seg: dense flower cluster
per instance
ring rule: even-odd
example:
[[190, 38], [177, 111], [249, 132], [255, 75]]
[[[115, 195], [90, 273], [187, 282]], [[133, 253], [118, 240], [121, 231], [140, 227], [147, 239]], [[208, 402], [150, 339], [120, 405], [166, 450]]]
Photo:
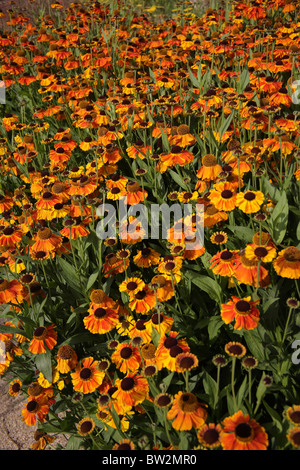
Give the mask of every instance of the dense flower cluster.
[[[3, 347], [0, 375], [9, 378], [9, 393], [13, 396], [23, 393], [28, 399], [20, 417], [29, 426], [38, 425], [32, 450], [54, 446], [56, 434], [68, 435], [67, 449], [195, 449], [256, 450], [300, 448], [299, 367], [292, 359], [291, 342], [299, 337], [300, 221], [300, 123], [295, 84], [299, 75], [300, 23], [298, 4], [292, 0], [248, 0], [216, 5], [199, 14], [194, 3], [179, 1], [168, 15], [154, 2], [147, 8], [138, 3], [131, 11], [124, 0], [74, 3], [64, 10], [59, 2], [35, 24], [23, 13], [12, 15], [0, 35], [1, 76], [6, 90], [6, 105], [1, 105], [0, 178], [0, 300], [3, 320], [0, 337]], [[136, 214], [115, 223], [116, 235], [100, 239], [96, 228], [103, 218], [102, 209], [108, 201], [117, 210], [124, 199], [131, 208], [142, 203], [149, 212], [153, 204], [191, 204], [190, 227], [196, 226], [196, 204], [203, 204], [204, 244], [186, 235], [182, 222], [173, 220], [166, 239], [150, 239]]]

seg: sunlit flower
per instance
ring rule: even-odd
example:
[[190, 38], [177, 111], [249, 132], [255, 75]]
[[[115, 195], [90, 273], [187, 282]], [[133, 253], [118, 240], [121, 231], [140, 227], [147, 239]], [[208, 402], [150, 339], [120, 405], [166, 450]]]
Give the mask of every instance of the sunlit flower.
[[55, 330], [56, 327], [53, 325], [47, 327], [41, 326], [35, 329], [33, 333], [33, 337], [30, 343], [28, 348], [33, 354], [37, 354], [46, 353], [47, 349], [52, 350], [57, 343], [57, 333]]
[[199, 429], [203, 426], [206, 420], [207, 416], [207, 412], [204, 407], [204, 406], [193, 393], [179, 391], [174, 397], [173, 405], [167, 414], [167, 419], [172, 420], [172, 427], [175, 429], [180, 431], [189, 430], [193, 428]]
[[260, 301], [250, 301], [251, 297], [241, 299], [237, 297], [233, 296], [231, 300], [225, 304], [221, 304], [221, 318], [226, 324], [230, 323], [235, 319], [234, 329], [240, 330], [241, 329], [251, 330], [257, 327], [259, 322], [260, 312], [256, 306]]
[[71, 373], [71, 377], [73, 385], [74, 390], [86, 394], [91, 393], [97, 389], [102, 383], [105, 373], [98, 369], [98, 362], [92, 357], [87, 357], [82, 360], [81, 363], [76, 366], [75, 372]]
[[247, 414], [244, 415], [242, 411], [240, 410], [233, 415], [224, 419], [222, 423], [223, 428], [221, 438], [221, 445], [224, 450], [267, 450], [269, 442], [267, 433], [266, 433], [264, 428]]

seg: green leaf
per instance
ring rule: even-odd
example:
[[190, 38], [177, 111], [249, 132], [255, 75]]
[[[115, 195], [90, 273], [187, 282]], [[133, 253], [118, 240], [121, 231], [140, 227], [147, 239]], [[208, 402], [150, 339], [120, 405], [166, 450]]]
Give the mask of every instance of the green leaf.
[[282, 431], [282, 418], [279, 414], [278, 412], [277, 412], [272, 408], [263, 400], [263, 402], [262, 402], [266, 409], [272, 418], [274, 423], [280, 432]]
[[266, 345], [263, 344], [261, 338], [258, 333], [256, 328], [255, 330], [250, 330], [244, 331], [244, 338], [251, 353], [260, 361], [264, 361], [265, 359], [265, 349]]
[[275, 202], [279, 202], [278, 201], [280, 198], [280, 192], [276, 187], [271, 184], [269, 180], [265, 177], [262, 177], [262, 190], [265, 195], [269, 195], [270, 199]]
[[180, 175], [176, 172], [172, 170], [169, 170], [169, 173], [174, 181], [186, 191], [188, 190], [188, 188], [181, 175]]
[[26, 334], [24, 330], [17, 328], [6, 325], [0, 325], [0, 332], [4, 333], [8, 333], [19, 334], [25, 337], [26, 337]]
[[65, 448], [67, 450], [78, 450], [83, 442], [83, 439], [77, 436], [71, 436], [68, 440], [67, 444]]
[[208, 276], [198, 274], [193, 271], [186, 271], [185, 276], [189, 279], [201, 290], [206, 292], [211, 298], [217, 302], [221, 302], [222, 290], [218, 282]]
[[[87, 331], [85, 332], [79, 333], [70, 337], [66, 340], [60, 344], [60, 346], [66, 344], [74, 345], [75, 344], [87, 342], [93, 342], [95, 339], [94, 334]], [[97, 345], [98, 349], [100, 349], [100, 345]], [[106, 343], [103, 343], [103, 347], [105, 344]]]
[[99, 275], [99, 270], [97, 270], [92, 274], [91, 274], [88, 280], [86, 287], [86, 291], [89, 291], [92, 286], [93, 286]]
[[162, 128], [161, 129], [161, 136], [163, 148], [163, 150], [169, 152], [170, 150], [170, 144], [167, 136], [167, 132]]
[[214, 403], [214, 399], [216, 394], [217, 386], [217, 384], [215, 380], [206, 372], [202, 382], [205, 393], [210, 397], [212, 405]]
[[219, 317], [221, 316], [214, 316], [209, 319], [208, 329], [209, 339], [210, 340], [212, 340], [218, 335], [219, 331], [219, 330], [224, 324], [223, 320]]
[[171, 372], [170, 374], [166, 376], [163, 380], [164, 385], [165, 383], [166, 389], [166, 390], [168, 389], [172, 381], [174, 374], [174, 372]]
[[228, 129], [230, 125], [232, 120], [233, 120], [234, 114], [232, 111], [228, 117], [227, 117], [222, 126], [219, 130], [219, 135], [220, 141], [221, 139]]
[[44, 376], [51, 384], [52, 382], [52, 370], [51, 353], [48, 349], [45, 353], [41, 353], [36, 355], [35, 362], [36, 367]]
[[58, 258], [59, 265], [60, 265], [63, 276], [67, 282], [68, 285], [72, 288], [77, 291], [80, 291], [80, 284], [76, 274], [74, 266], [64, 259], [62, 258]]
[[237, 83], [237, 93], [240, 94], [241, 94], [249, 83], [249, 72], [247, 68], [248, 67], [244, 67], [239, 79]]
[[180, 438], [178, 446], [178, 450], [188, 450], [189, 448], [189, 441], [187, 435], [187, 433], [181, 432], [180, 434]]
[[275, 243], [281, 243], [283, 240], [286, 232], [288, 220], [289, 209], [288, 200], [285, 192], [283, 192], [280, 197], [270, 217], [269, 221], [269, 225], [272, 233], [272, 237]]
[[231, 389], [228, 389], [227, 392], [227, 406], [229, 415], [233, 415], [236, 411], [232, 395], [231, 394]]
[[156, 82], [156, 78], [154, 73], [150, 67], [149, 69], [149, 73], [150, 77], [153, 81], [154, 83]]
[[201, 84], [195, 76], [189, 66], [188, 65], [188, 69], [189, 77], [194, 87], [198, 89], [201, 89]]
[[228, 225], [227, 228], [232, 231], [234, 235], [236, 235], [239, 240], [241, 240], [246, 243], [251, 243], [255, 232], [248, 227], [240, 226], [236, 226]]
[[246, 375], [239, 389], [236, 397], [237, 401], [238, 408], [241, 408], [242, 403], [245, 397], [245, 394], [247, 385], [247, 381], [248, 379]]

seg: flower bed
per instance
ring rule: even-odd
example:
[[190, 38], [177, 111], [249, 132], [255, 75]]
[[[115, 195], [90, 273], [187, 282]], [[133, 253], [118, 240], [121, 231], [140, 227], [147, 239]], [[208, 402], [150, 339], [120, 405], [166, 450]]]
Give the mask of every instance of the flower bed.
[[3, 379], [9, 374], [9, 394], [28, 397], [20, 417], [30, 426], [39, 425], [31, 449], [55, 447], [55, 437], [61, 433], [69, 439], [66, 449], [135, 450], [240, 450], [295, 449], [300, 447], [299, 360], [299, 280], [300, 276], [299, 161], [299, 15], [297, 2], [268, 1], [219, 3], [202, 12], [194, 2], [175, 2], [164, 9], [155, 3], [132, 2], [132, 9], [123, 1], [71, 3], [68, 9], [56, 3], [33, 24], [23, 14], [13, 16], [0, 36], [2, 87], [0, 156], [1, 177], [0, 212], [0, 300], [4, 324], [0, 324], [1, 357], [0, 372]]

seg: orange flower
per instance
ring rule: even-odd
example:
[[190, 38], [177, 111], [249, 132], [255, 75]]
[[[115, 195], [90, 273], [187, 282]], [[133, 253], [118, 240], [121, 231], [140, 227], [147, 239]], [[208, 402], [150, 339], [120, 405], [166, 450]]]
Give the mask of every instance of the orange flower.
[[244, 253], [237, 257], [235, 265], [234, 273], [234, 277], [239, 281], [237, 282], [256, 287], [258, 283], [258, 285], [263, 288], [268, 286], [270, 282], [269, 272], [265, 267], [263, 263], [259, 264], [259, 260], [255, 259], [248, 259]]
[[157, 265], [159, 262], [160, 258], [160, 254], [153, 249], [151, 248], [147, 247], [145, 248], [140, 249], [142, 250], [137, 250], [137, 254], [133, 257], [133, 261], [136, 266], [140, 267], [147, 268], [153, 265]]
[[76, 353], [72, 346], [71, 346], [67, 344], [60, 346], [56, 357], [57, 361], [57, 370], [62, 374], [66, 374], [76, 366], [78, 362]]
[[148, 321], [147, 319], [146, 325], [147, 329], [150, 333], [151, 336], [153, 329], [157, 331], [160, 335], [166, 335], [171, 329], [175, 320], [171, 317], [168, 317], [162, 312], [158, 313], [154, 313]]
[[273, 265], [274, 269], [278, 275], [285, 278], [294, 279], [300, 279], [300, 251], [297, 247], [291, 246], [284, 249], [279, 252], [277, 257], [273, 261]]
[[197, 429], [201, 428], [204, 424], [207, 417], [207, 413], [203, 406], [204, 406], [193, 393], [180, 391], [175, 395], [173, 403], [171, 408], [167, 414], [167, 419], [173, 420], [172, 425], [173, 428], [179, 431], [191, 430], [193, 428]]
[[30, 343], [28, 349], [34, 354], [46, 353], [47, 351], [46, 347], [51, 351], [57, 343], [57, 334], [54, 329], [56, 327], [53, 325], [51, 325], [47, 327], [41, 326], [36, 328], [33, 334], [33, 338]]
[[197, 174], [197, 178], [198, 178], [205, 181], [215, 181], [220, 173], [222, 172], [222, 168], [220, 164], [217, 163], [217, 158], [213, 155], [209, 154], [202, 156], [202, 166], [198, 169]]
[[72, 239], [73, 240], [75, 240], [79, 238], [86, 237], [88, 236], [90, 232], [89, 231], [84, 225], [81, 221], [81, 217], [75, 217], [65, 220], [63, 224], [65, 226], [64, 227], [60, 232], [61, 235]]
[[30, 449], [35, 450], [44, 450], [48, 444], [50, 444], [55, 441], [56, 438], [47, 434], [47, 433], [40, 431], [36, 430], [34, 433], [34, 437], [35, 443], [34, 441], [32, 445], [31, 443]]
[[141, 375], [132, 373], [128, 373], [123, 379], [118, 379], [115, 381], [115, 385], [118, 389], [112, 394], [112, 398], [117, 400], [121, 406], [123, 410], [124, 414], [131, 410], [135, 406], [143, 402], [147, 398], [149, 391], [148, 380]]
[[259, 211], [261, 206], [263, 203], [265, 198], [264, 194], [260, 191], [250, 191], [250, 190], [243, 193], [238, 193], [236, 196], [236, 206], [245, 213], [250, 214], [255, 213]]
[[135, 159], [138, 157], [142, 160], [151, 152], [151, 146], [149, 145], [145, 146], [144, 142], [141, 140], [139, 140], [126, 149], [128, 154], [130, 158]]
[[201, 444], [205, 447], [212, 449], [213, 448], [220, 447], [221, 445], [220, 438], [222, 434], [222, 428], [218, 423], [217, 425], [213, 423], [207, 423], [209, 424], [204, 424], [199, 430], [197, 433], [197, 437], [200, 444]]
[[91, 393], [97, 389], [102, 383], [105, 375], [105, 372], [98, 370], [98, 362], [92, 357], [87, 357], [82, 360], [82, 364], [77, 364], [75, 371], [71, 376], [72, 381], [74, 390], [80, 392], [84, 394]]
[[9, 387], [9, 395], [12, 396], [17, 396], [20, 392], [22, 387], [22, 383], [19, 378], [18, 380], [17, 378], [10, 382]]
[[258, 325], [260, 313], [256, 306], [259, 302], [259, 300], [255, 301], [250, 301], [250, 297], [239, 299], [238, 297], [232, 296], [232, 300], [225, 304], [221, 304], [221, 317], [224, 322], [228, 324], [235, 320], [234, 329], [241, 330], [241, 329], [250, 330], [256, 328]]
[[139, 319], [135, 322], [130, 322], [128, 326], [128, 336], [131, 338], [137, 337], [141, 337], [143, 340], [143, 342], [149, 342], [151, 339], [151, 333], [148, 331], [146, 323], [146, 319]]
[[84, 317], [83, 322], [85, 326], [91, 333], [96, 334], [103, 334], [108, 332], [115, 328], [119, 320], [118, 315], [115, 310], [108, 307], [95, 306], [87, 310], [90, 312], [88, 316]]
[[138, 348], [126, 343], [120, 343], [117, 347], [114, 352], [111, 356], [111, 360], [122, 373], [126, 374], [132, 372], [137, 372], [140, 367], [142, 363], [140, 354]]
[[209, 194], [209, 198], [210, 202], [214, 205], [216, 209], [227, 212], [232, 211], [236, 206], [236, 194], [232, 186], [229, 182], [221, 182], [215, 184], [213, 188]]
[[86, 196], [91, 194], [97, 189], [97, 185], [95, 181], [90, 177], [86, 175], [83, 175], [78, 178], [73, 179], [72, 183], [68, 189], [68, 193], [70, 196], [81, 195]]
[[158, 170], [162, 173], [166, 172], [168, 168], [172, 168], [178, 164], [180, 166], [184, 166], [190, 163], [194, 160], [194, 155], [190, 151], [184, 150], [178, 145], [174, 145], [171, 149], [170, 153], [162, 154], [158, 164]]
[[287, 438], [288, 440], [293, 446], [294, 447], [298, 449], [300, 448], [300, 428], [299, 426], [295, 426], [291, 428], [290, 429], [287, 434]]
[[196, 139], [194, 135], [191, 134], [189, 126], [185, 125], [186, 124], [181, 124], [176, 128], [172, 128], [172, 132], [173, 134], [174, 135], [170, 136], [169, 141], [172, 146], [175, 145], [182, 147], [186, 147], [194, 145], [196, 143]]
[[139, 203], [143, 201], [147, 198], [148, 194], [148, 192], [144, 189], [143, 191], [138, 182], [132, 181], [134, 182], [131, 182], [127, 183], [126, 190], [126, 203], [129, 205], [134, 205]]
[[112, 447], [112, 450], [123, 451], [135, 450], [135, 446], [133, 442], [128, 439], [122, 439]]
[[[113, 253], [108, 253], [110, 254], [106, 255], [105, 260], [103, 264], [103, 269], [104, 277], [112, 277], [116, 275], [116, 274], [123, 273], [125, 270], [125, 266], [128, 267], [130, 262], [129, 259], [124, 260], [124, 261], [120, 259]], [[125, 261], [125, 265], [124, 267], [124, 263]]]
[[49, 252], [53, 251], [57, 249], [61, 246], [62, 242], [61, 237], [53, 233], [50, 228], [46, 227], [42, 227], [44, 228], [39, 229], [37, 234], [33, 235], [34, 243], [30, 248], [30, 253], [40, 251]]
[[222, 448], [225, 450], [267, 450], [268, 444], [268, 436], [263, 427], [253, 419], [250, 419], [249, 414], [245, 414], [240, 410], [234, 414], [224, 419], [222, 423], [223, 429], [220, 437]]
[[23, 233], [19, 230], [15, 228], [11, 227], [7, 227], [3, 229], [1, 234], [0, 235], [0, 246], [13, 248], [14, 247], [19, 244], [22, 239]]
[[235, 269], [235, 265], [237, 258], [238, 250], [229, 250], [225, 249], [218, 253], [212, 257], [210, 262], [213, 273], [219, 275], [227, 277], [231, 277], [234, 273]]
[[10, 281], [9, 281], [5, 279], [0, 279], [0, 304], [7, 303], [22, 302], [23, 298], [23, 286], [21, 283], [14, 279]]
[[176, 362], [176, 358], [179, 354], [190, 351], [188, 344], [185, 339], [176, 337], [180, 334], [174, 331], [170, 331], [160, 338], [157, 348], [156, 355], [157, 362], [156, 363], [159, 370], [166, 368], [171, 371], [178, 371]]
[[47, 398], [43, 397], [42, 399], [38, 399], [30, 397], [28, 402], [22, 410], [22, 419], [28, 426], [32, 426], [36, 424], [38, 419], [40, 422], [44, 422], [46, 418], [49, 411], [49, 406]]
[[131, 300], [134, 298], [135, 294], [141, 290], [145, 287], [145, 283], [142, 279], [135, 277], [130, 277], [126, 279], [119, 285], [119, 291], [122, 292], [126, 292]]
[[226, 212], [218, 210], [213, 204], [208, 204], [204, 206], [204, 227], [211, 227], [215, 225], [220, 222], [226, 221], [228, 219], [228, 215]]
[[173, 287], [172, 282], [166, 275], [159, 274], [154, 276], [151, 280], [151, 282], [150, 286], [154, 291], [158, 302], [164, 302], [170, 299], [175, 295]]
[[146, 314], [153, 308], [155, 307], [156, 303], [155, 295], [154, 291], [149, 288], [147, 284], [146, 286], [135, 294], [133, 300], [129, 303], [129, 307], [131, 310], [135, 310], [137, 313]]

